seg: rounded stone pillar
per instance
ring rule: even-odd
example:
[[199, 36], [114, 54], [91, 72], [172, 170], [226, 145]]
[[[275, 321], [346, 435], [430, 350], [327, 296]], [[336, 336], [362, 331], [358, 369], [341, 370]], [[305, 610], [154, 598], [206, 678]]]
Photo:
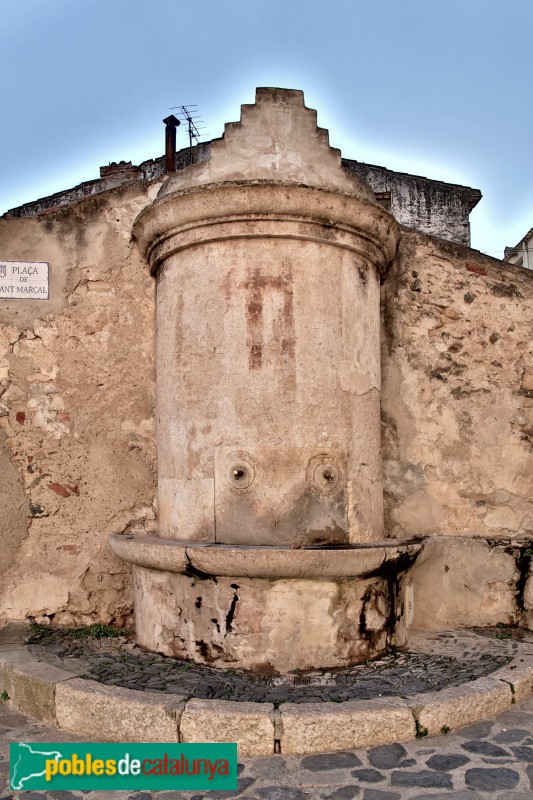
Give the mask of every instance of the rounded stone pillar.
[[[320, 626], [331, 620], [320, 660], [330, 665], [368, 656], [368, 647], [357, 647], [357, 619], [370, 596], [382, 619], [376, 630], [376, 651], [387, 645], [387, 618], [395, 613], [386, 578], [338, 585], [315, 575], [309, 580], [254, 579], [253, 548], [339, 547], [376, 541], [384, 537], [380, 437], [380, 350], [379, 283], [397, 248], [399, 232], [394, 218], [376, 203], [368, 186], [341, 168], [340, 154], [328, 146], [327, 133], [316, 127], [316, 113], [305, 108], [301, 92], [258, 90], [256, 106], [243, 106], [241, 123], [226, 126], [225, 138], [213, 144], [210, 159], [170, 178], [155, 202], [140, 214], [133, 232], [157, 280], [157, 433], [160, 537], [185, 543], [251, 548], [245, 589], [237, 597], [231, 577], [223, 577], [213, 586], [190, 587], [199, 576], [174, 574], [165, 584], [182, 616], [173, 641], [168, 624], [168, 597], [163, 602], [165, 580], [139, 565], [136, 574], [136, 595], [153, 603], [136, 610], [145, 643], [158, 648], [198, 656], [198, 641], [217, 657], [257, 664], [262, 645], [273, 668], [282, 668], [288, 657], [275, 655], [282, 640], [304, 642], [305, 606], [313, 609]], [[191, 634], [187, 597], [206, 610], [196, 617], [216, 620], [215, 606], [229, 598], [233, 645], [225, 650], [220, 630], [206, 643], [205, 619], [201, 624], [202, 633]], [[157, 603], [164, 604], [167, 634], [152, 634]], [[254, 621], [263, 618], [266, 607], [273, 622], [258, 632]], [[354, 642], [337, 645], [348, 630], [354, 635]], [[292, 595], [295, 607], [286, 610]]]
[[264, 180], [222, 182], [174, 192], [154, 203], [141, 217], [137, 230], [157, 278], [157, 404], [160, 535], [195, 541], [252, 544], [323, 544], [370, 541], [383, 536], [380, 425], [379, 278], [395, 249], [395, 225], [386, 211], [362, 197], [337, 190]]

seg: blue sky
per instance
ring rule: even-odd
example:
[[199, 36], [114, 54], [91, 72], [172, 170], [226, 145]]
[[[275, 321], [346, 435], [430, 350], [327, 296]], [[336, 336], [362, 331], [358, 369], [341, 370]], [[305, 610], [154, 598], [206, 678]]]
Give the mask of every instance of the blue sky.
[[[241, 103], [253, 102], [256, 85], [303, 89], [307, 105], [317, 109], [319, 124], [330, 129], [330, 140], [346, 157], [481, 189], [484, 197], [472, 216], [472, 245], [499, 258], [533, 226], [533, 104], [531, 99], [533, 0], [278, 0], [224, 0], [23, 0], [0, 3], [1, 124], [0, 129], [0, 211], [97, 177], [99, 166], [122, 158], [136, 163], [163, 153], [164, 127], [161, 122], [172, 106], [197, 103], [206, 125], [206, 139], [221, 135], [224, 122], [238, 120]], [[184, 128], [178, 131], [178, 146], [186, 146]]]

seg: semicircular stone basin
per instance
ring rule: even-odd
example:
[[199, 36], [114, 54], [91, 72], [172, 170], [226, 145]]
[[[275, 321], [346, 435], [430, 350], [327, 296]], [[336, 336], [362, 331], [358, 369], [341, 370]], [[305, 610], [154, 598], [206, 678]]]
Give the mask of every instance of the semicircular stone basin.
[[286, 672], [290, 670], [347, 666], [378, 655], [390, 646], [406, 644], [409, 612], [404, 575], [416, 559], [422, 547], [420, 542], [398, 542], [388, 539], [370, 544], [318, 547], [220, 545], [181, 541], [156, 536], [117, 534], [109, 538], [114, 553], [133, 565], [136, 606], [136, 630], [139, 641], [150, 649], [223, 667], [234, 666], [266, 672]]
[[258, 89], [255, 105], [243, 106], [241, 121], [227, 126], [223, 138], [211, 144], [210, 158], [169, 176], [156, 200], [139, 214], [133, 234], [157, 284], [156, 382], [159, 537], [113, 537], [114, 552], [134, 565], [135, 611], [138, 640], [151, 649], [215, 664], [274, 671], [342, 666], [366, 660], [405, 640], [410, 615], [403, 578], [420, 546], [384, 539], [380, 414], [380, 281], [396, 252], [400, 233], [397, 223], [360, 179], [342, 169], [339, 151], [330, 148], [326, 131], [316, 127], [316, 113], [305, 107], [301, 91]]

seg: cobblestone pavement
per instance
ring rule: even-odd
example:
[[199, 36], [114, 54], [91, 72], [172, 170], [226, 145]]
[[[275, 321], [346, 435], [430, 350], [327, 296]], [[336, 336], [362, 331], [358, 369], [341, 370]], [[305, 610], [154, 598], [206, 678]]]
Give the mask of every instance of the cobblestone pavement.
[[55, 665], [85, 670], [84, 677], [104, 683], [139, 690], [157, 691], [205, 699], [221, 699], [272, 703], [339, 702], [352, 699], [364, 700], [390, 696], [404, 696], [456, 686], [488, 675], [504, 665], [515, 656], [519, 645], [513, 636], [520, 635], [522, 652], [526, 647], [533, 656], [533, 633], [494, 628], [486, 630], [446, 632], [411, 636], [408, 652], [400, 651], [355, 667], [326, 671], [312, 671], [281, 677], [255, 676], [232, 669], [218, 669], [144, 651], [133, 642], [120, 637], [115, 639], [76, 638], [60, 630], [50, 632], [40, 631], [40, 640], [31, 645], [34, 655]]
[[[499, 717], [443, 736], [349, 752], [287, 757], [282, 754], [269, 757], [241, 759], [239, 770], [239, 789], [234, 792], [157, 792], [157, 800], [209, 800], [222, 797], [262, 800], [425, 800], [478, 800], [483, 797], [498, 800], [533, 800], [533, 698], [519, 706], [514, 706]], [[31, 646], [38, 657], [68, 669], [69, 665], [84, 669], [88, 677], [110, 684], [191, 696], [277, 702], [286, 699], [297, 702], [399, 695], [456, 685], [491, 673], [516, 655], [517, 651], [533, 653], [533, 634], [500, 629], [451, 632], [411, 636], [409, 652], [400, 652], [351, 669], [297, 674], [280, 684], [277, 678], [255, 678], [233, 670], [219, 670], [145, 652], [126, 639], [95, 640], [55, 634]], [[151, 792], [36, 792], [10, 793], [8, 786], [8, 753], [10, 741], [80, 741], [84, 738], [46, 727], [0, 705], [0, 800], [23, 795], [32, 800], [150, 800]]]
[[[243, 798], [263, 800], [408, 800], [479, 800], [484, 797], [499, 800], [533, 800], [533, 697], [519, 706], [514, 706], [497, 718], [442, 736], [348, 752], [291, 757], [282, 756], [242, 759], [239, 768], [239, 787], [238, 791], [186, 792], [165, 791], [154, 793], [154, 800], [214, 800], [218, 798]], [[0, 705], [0, 800], [8, 800], [20, 796], [32, 800], [151, 800], [151, 792], [30, 792], [10, 793], [8, 786], [8, 754], [10, 741], [44, 742], [81, 741], [78, 737], [36, 723]]]

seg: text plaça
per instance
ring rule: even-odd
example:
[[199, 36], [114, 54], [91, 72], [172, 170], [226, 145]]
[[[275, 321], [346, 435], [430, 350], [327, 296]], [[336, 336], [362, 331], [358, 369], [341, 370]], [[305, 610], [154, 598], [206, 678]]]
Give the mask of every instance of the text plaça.
[[29, 275], [38, 274], [39, 270], [36, 266], [13, 266], [12, 269], [13, 274], [22, 275]]

